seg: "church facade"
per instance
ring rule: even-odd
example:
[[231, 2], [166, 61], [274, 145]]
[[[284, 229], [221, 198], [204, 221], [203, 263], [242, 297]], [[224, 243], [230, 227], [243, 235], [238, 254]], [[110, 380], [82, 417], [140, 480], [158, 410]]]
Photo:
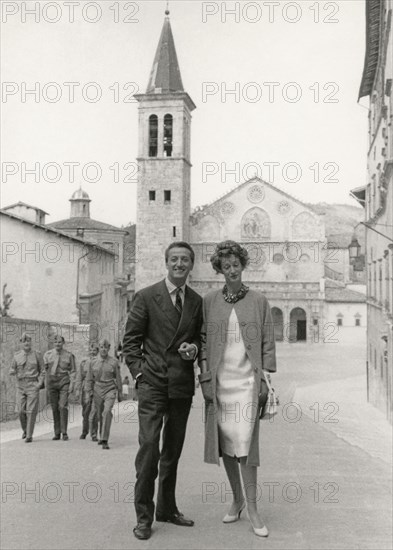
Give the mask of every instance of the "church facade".
[[218, 241], [232, 239], [244, 245], [249, 252], [250, 262], [243, 275], [244, 283], [253, 288], [259, 290], [267, 296], [272, 307], [276, 336], [280, 339], [294, 341], [320, 337], [318, 328], [324, 319], [324, 254], [323, 247], [326, 242], [323, 221], [311, 208], [258, 178], [253, 178], [213, 203], [195, 212], [191, 217], [190, 240], [196, 252], [196, 263], [191, 276], [191, 284], [203, 296], [208, 290], [222, 286], [223, 277], [214, 273], [210, 263], [210, 257]]

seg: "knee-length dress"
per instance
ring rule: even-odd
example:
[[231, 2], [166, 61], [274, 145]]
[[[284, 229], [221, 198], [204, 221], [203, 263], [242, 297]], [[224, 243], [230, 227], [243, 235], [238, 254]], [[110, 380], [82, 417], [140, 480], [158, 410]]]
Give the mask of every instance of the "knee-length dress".
[[247, 355], [235, 309], [233, 308], [230, 315], [225, 336], [225, 345], [221, 361], [217, 369], [218, 432], [221, 451], [229, 456], [240, 457], [248, 455], [257, 412], [257, 408], [254, 402], [255, 390], [255, 379], [252, 364]]

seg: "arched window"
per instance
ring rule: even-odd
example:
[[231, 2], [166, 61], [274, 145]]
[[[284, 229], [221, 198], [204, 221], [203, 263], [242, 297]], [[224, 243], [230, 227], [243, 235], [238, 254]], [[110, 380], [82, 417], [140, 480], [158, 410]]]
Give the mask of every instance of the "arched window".
[[157, 157], [158, 135], [158, 119], [157, 115], [151, 115], [149, 118], [149, 156], [152, 157]]
[[173, 141], [173, 116], [167, 113], [164, 117], [164, 156], [168, 157], [172, 157]]

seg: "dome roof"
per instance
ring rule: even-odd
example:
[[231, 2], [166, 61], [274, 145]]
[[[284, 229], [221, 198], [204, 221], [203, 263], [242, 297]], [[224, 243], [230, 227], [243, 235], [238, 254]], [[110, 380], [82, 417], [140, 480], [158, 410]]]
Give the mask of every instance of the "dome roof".
[[89, 195], [80, 187], [79, 189], [74, 192], [70, 200], [83, 200], [90, 201]]

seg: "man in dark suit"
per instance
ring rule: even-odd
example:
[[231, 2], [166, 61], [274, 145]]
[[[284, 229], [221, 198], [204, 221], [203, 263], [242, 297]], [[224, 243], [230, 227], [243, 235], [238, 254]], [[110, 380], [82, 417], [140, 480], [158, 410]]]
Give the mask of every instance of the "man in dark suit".
[[[136, 384], [138, 396], [139, 438], [139, 448], [135, 462], [136, 471], [135, 500], [137, 524], [133, 532], [138, 539], [148, 539], [151, 535], [151, 527], [154, 517], [154, 492], [159, 463], [159, 482], [156, 511], [156, 520], [183, 526], [191, 526], [195, 523], [180, 513], [176, 505], [175, 490], [178, 464], [184, 441], [188, 417], [194, 392], [194, 371], [193, 364], [200, 347], [200, 333], [202, 322], [202, 298], [185, 284], [194, 263], [194, 252], [187, 242], [173, 242], [165, 252], [165, 260], [168, 273], [165, 280], [137, 292], [132, 303], [123, 339], [123, 355]], [[159, 448], [161, 431], [164, 424], [161, 454]]]

